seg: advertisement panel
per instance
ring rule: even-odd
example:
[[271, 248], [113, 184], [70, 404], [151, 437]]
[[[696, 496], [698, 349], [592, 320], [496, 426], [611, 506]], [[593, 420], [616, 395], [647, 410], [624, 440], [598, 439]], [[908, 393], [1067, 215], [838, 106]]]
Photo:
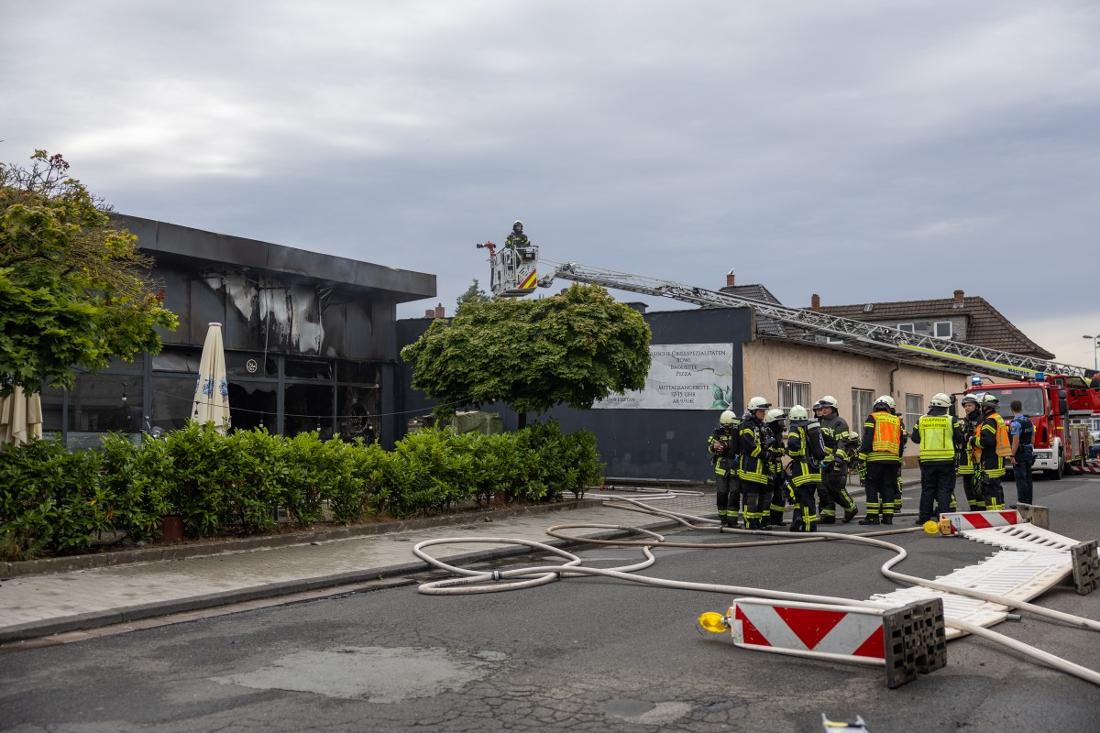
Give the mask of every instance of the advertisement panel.
[[724, 409], [732, 401], [733, 367], [733, 343], [727, 344], [654, 344], [650, 346], [651, 366], [643, 389], [612, 396], [594, 404], [592, 409], [640, 409], [707, 410]]

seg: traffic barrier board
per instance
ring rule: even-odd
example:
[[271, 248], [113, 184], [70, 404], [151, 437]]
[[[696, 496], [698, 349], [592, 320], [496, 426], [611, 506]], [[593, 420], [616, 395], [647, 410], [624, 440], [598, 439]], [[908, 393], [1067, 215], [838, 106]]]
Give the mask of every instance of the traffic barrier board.
[[944, 513], [940, 515], [941, 519], [945, 518], [949, 519], [956, 533], [967, 530], [986, 529], [992, 527], [1014, 525], [1021, 522], [1019, 514], [1016, 510], [1003, 510], [1001, 511], [989, 511]]

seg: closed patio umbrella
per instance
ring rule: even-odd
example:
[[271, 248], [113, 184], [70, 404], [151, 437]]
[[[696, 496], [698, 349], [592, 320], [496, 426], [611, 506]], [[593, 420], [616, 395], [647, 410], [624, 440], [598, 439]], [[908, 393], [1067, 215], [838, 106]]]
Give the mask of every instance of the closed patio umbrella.
[[200, 424], [213, 423], [219, 432], [224, 434], [230, 426], [230, 413], [221, 323], [210, 322], [205, 340], [200, 362], [191, 418]]
[[0, 445], [25, 443], [34, 438], [42, 439], [42, 417], [41, 398], [39, 393], [28, 394], [20, 387], [16, 386], [10, 394], [0, 399]]

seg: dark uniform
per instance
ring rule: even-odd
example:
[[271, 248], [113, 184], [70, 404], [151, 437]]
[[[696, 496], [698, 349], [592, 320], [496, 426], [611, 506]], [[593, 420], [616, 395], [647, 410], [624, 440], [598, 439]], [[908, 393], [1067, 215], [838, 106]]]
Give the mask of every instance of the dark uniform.
[[762, 420], [758, 420], [752, 413], [747, 413], [742, 419], [739, 435], [740, 459], [738, 474], [743, 502], [742, 516], [747, 529], [762, 529], [766, 509], [771, 495], [768, 468], [769, 457], [768, 450], [775, 441], [770, 430]]
[[[1005, 474], [1005, 457], [1000, 454], [1007, 446], [1007, 427], [995, 406], [983, 405], [982, 409], [984, 417], [977, 434], [975, 455], [979, 470], [981, 493], [986, 505], [986, 509], [992, 511], [1005, 509], [1002, 481]], [[1002, 445], [998, 452], [998, 443]]]
[[826, 454], [822, 464], [822, 482], [819, 489], [820, 509], [820, 521], [824, 524], [835, 524], [837, 503], [844, 509], [844, 522], [851, 521], [857, 514], [856, 504], [846, 489], [848, 470], [852, 452], [858, 445], [858, 437], [851, 432], [847, 423], [831, 406], [826, 406], [832, 413], [819, 419]]
[[815, 503], [815, 494], [822, 479], [821, 462], [825, 457], [826, 453], [820, 425], [817, 421], [801, 420], [792, 420], [787, 432], [786, 449], [787, 455], [792, 459], [788, 466], [790, 486], [796, 500], [795, 517], [791, 527], [792, 531], [813, 532], [816, 528], [818, 520]]
[[876, 409], [865, 419], [860, 452], [866, 464], [866, 498], [867, 516], [859, 524], [891, 524], [896, 510], [896, 497], [902, 454], [907, 440], [900, 419], [888, 409]]
[[984, 511], [986, 507], [978, 482], [975, 476], [976, 466], [973, 453], [975, 436], [981, 421], [981, 408], [976, 408], [966, 415], [957, 419], [957, 423], [964, 436], [964, 442], [957, 452], [957, 474], [962, 477], [964, 493], [968, 503], [968, 511]]
[[765, 524], [769, 526], [783, 526], [783, 519], [785, 504], [789, 499], [786, 489], [782, 460], [783, 452], [783, 440], [785, 433], [784, 421], [780, 419], [767, 423], [775, 442], [768, 450], [768, 470], [771, 489], [771, 497]]
[[949, 511], [956, 478], [955, 458], [958, 447], [965, 444], [965, 437], [955, 419], [949, 414], [947, 407], [931, 406], [928, 414], [919, 419], [910, 436], [912, 441], [921, 445], [919, 460], [921, 475], [921, 490], [918, 525], [935, 518], [940, 513]]
[[717, 506], [719, 518], [724, 526], [736, 527], [740, 508], [740, 489], [737, 475], [738, 435], [740, 420], [735, 419], [731, 425], [719, 425], [708, 439], [708, 451], [711, 456], [716, 479], [717, 495]]
[[518, 248], [525, 248], [531, 246], [528, 237], [523, 233], [523, 223], [518, 221], [513, 224], [512, 232], [507, 237], [505, 243], [505, 248], [514, 250]]

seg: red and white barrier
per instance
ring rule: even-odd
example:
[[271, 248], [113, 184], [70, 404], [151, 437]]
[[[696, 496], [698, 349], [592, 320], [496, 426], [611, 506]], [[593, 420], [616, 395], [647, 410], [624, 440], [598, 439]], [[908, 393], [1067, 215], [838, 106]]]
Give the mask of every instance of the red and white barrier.
[[1014, 525], [1023, 521], [1016, 510], [1002, 510], [1000, 511], [962, 512], [952, 513], [944, 513], [940, 515], [941, 520], [945, 518], [949, 519], [955, 532], [970, 530], [985, 529], [992, 527]]
[[1067, 471], [1076, 474], [1100, 474], [1100, 465], [1090, 461], [1088, 464], [1082, 466], [1080, 465], [1075, 465], [1067, 466]]
[[885, 639], [882, 610], [744, 598], [735, 599], [729, 613], [734, 644], [741, 647], [787, 654], [869, 664], [886, 664]]

